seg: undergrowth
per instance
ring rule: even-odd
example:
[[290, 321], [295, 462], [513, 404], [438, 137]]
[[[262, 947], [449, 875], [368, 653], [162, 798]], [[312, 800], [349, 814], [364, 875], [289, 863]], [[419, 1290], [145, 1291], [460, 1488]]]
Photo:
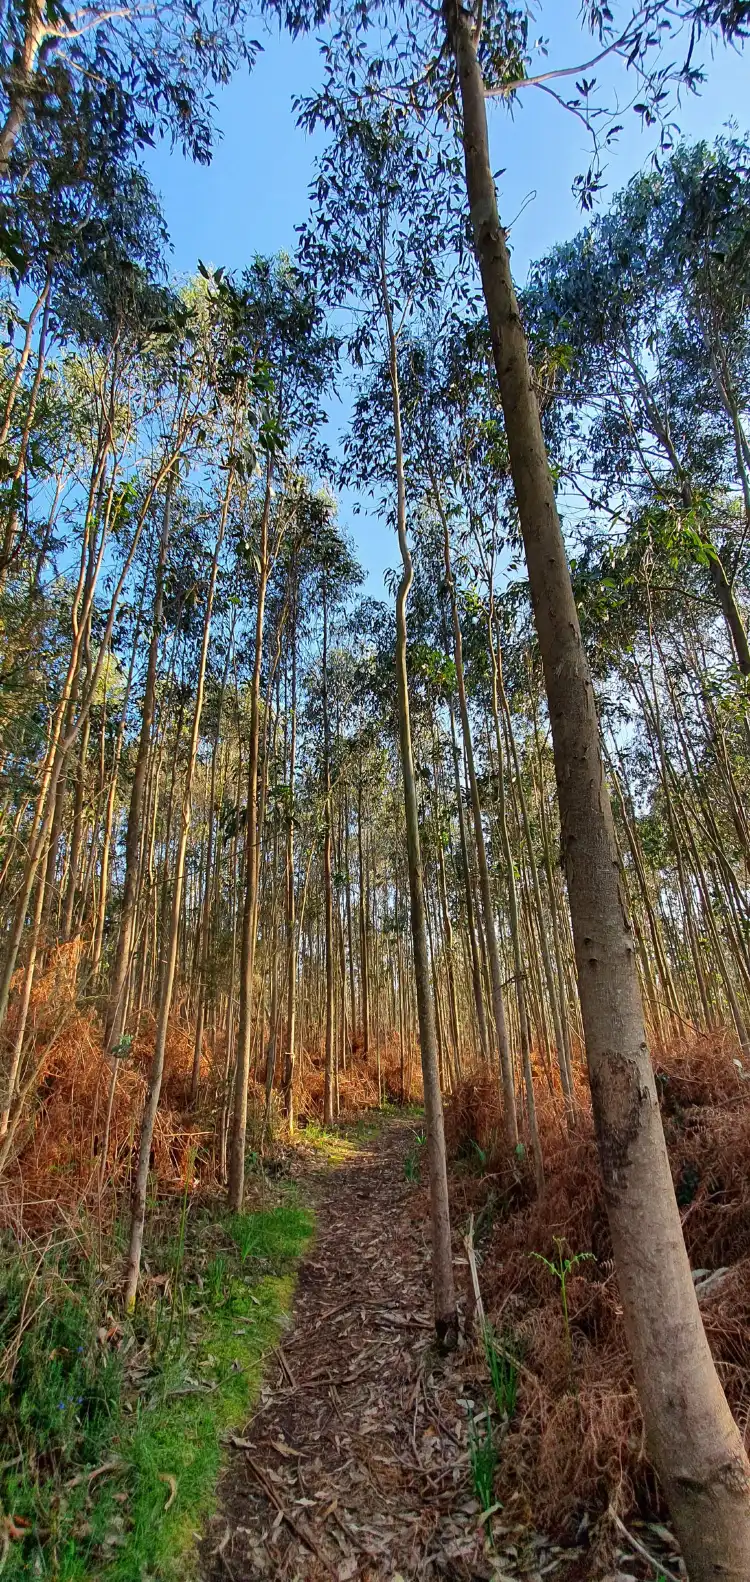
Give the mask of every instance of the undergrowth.
[[414, 1132], [414, 1144], [404, 1160], [404, 1172], [406, 1180], [412, 1183], [420, 1182], [423, 1152], [426, 1145], [426, 1133], [421, 1130]]
[[75, 1235], [39, 1249], [4, 1241], [0, 1279], [0, 1490], [6, 1549], [2, 1582], [51, 1577], [57, 1582], [146, 1582], [191, 1576], [195, 1531], [204, 1525], [214, 1505], [223, 1433], [244, 1422], [259, 1385], [264, 1359], [292, 1302], [294, 1264], [312, 1231], [311, 1217], [287, 1196], [270, 1209], [221, 1219], [200, 1210], [174, 1233], [174, 1211], [167, 1210], [161, 1243], [151, 1247], [141, 1303], [132, 1322], [119, 1318], [114, 1283], [120, 1269], [120, 1237], [113, 1235], [109, 1265], [94, 1254], [98, 1244], [87, 1221], [75, 1226]]
[[319, 1155], [329, 1165], [343, 1164], [358, 1153], [360, 1145], [377, 1137], [389, 1119], [396, 1117], [414, 1117], [423, 1114], [420, 1105], [397, 1106], [387, 1101], [376, 1108], [368, 1108], [362, 1115], [344, 1118], [331, 1125], [324, 1125], [314, 1119], [308, 1119], [298, 1134], [300, 1141]]
[[498, 1337], [491, 1324], [485, 1323], [483, 1329], [483, 1340], [487, 1364], [497, 1411], [501, 1419], [506, 1418], [510, 1421], [515, 1415], [518, 1390], [518, 1364], [508, 1348], [504, 1339]]
[[[475, 1214], [475, 1243], [481, 1252], [480, 1281], [485, 1313], [510, 1339], [485, 1350], [498, 1416], [507, 1419], [496, 1476], [497, 1498], [523, 1497], [539, 1529], [572, 1543], [584, 1518], [603, 1570], [612, 1570], [610, 1505], [624, 1521], [666, 1523], [667, 1512], [647, 1452], [622, 1315], [587, 1086], [576, 1067], [576, 1126], [568, 1131], [561, 1095], [539, 1081], [537, 1115], [545, 1165], [546, 1191], [538, 1198], [530, 1169], [504, 1148], [496, 1080], [492, 1073], [475, 1075], [457, 1086], [446, 1112], [446, 1137], [453, 1166], [451, 1184], [455, 1214]], [[656, 1054], [657, 1087], [671, 1166], [706, 1332], [732, 1409], [744, 1424], [750, 1395], [750, 1089], [737, 1075], [730, 1042], [709, 1035]], [[503, 1354], [519, 1364], [512, 1382], [503, 1375]]]
[[482, 1513], [488, 1513], [494, 1505], [494, 1483], [498, 1457], [489, 1411], [481, 1420], [470, 1416], [468, 1425], [469, 1431], [468, 1446], [470, 1468], [473, 1488], [480, 1505]]

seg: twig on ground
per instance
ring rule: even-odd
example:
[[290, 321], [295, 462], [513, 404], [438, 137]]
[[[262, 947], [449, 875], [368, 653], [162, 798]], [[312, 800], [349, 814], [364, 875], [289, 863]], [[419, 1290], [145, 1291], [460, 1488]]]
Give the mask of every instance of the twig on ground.
[[335, 1573], [331, 1564], [312, 1533], [291, 1514], [282, 1503], [262, 1469], [246, 1450], [246, 1459], [247, 1463], [269, 1499], [289, 1527], [318, 1558], [332, 1577]]
[[629, 1531], [611, 1506], [608, 1511], [608, 1515], [619, 1532], [633, 1548], [638, 1553], [652, 1566], [658, 1575], [664, 1577], [667, 1582], [682, 1582], [678, 1575], [669, 1569], [664, 1562], [655, 1558]]
[[86, 1483], [90, 1486], [97, 1479], [109, 1473], [120, 1469], [123, 1465], [122, 1459], [117, 1458], [104, 1463], [89, 1473], [85, 1472], [79, 1473], [66, 1483], [66, 1489], [71, 1489]]
[[474, 1245], [474, 1216], [472, 1212], [469, 1221], [469, 1226], [467, 1234], [463, 1239], [469, 1264], [474, 1300], [474, 1309], [481, 1333], [483, 1330], [486, 1322], [478, 1275]]

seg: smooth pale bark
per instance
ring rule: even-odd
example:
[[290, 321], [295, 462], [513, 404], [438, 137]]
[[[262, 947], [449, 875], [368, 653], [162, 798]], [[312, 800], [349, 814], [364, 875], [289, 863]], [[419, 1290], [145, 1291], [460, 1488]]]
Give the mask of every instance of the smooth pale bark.
[[362, 1032], [363, 1053], [365, 1057], [369, 1052], [370, 1035], [369, 1018], [370, 1003], [369, 986], [368, 953], [367, 902], [367, 887], [363, 848], [362, 769], [360, 760], [360, 772], [358, 782], [357, 827], [359, 890], [360, 972], [361, 982]]
[[219, 562], [233, 485], [233, 470], [230, 465], [213, 558], [207, 595], [190, 742], [181, 802], [166, 953], [162, 971], [154, 1049], [140, 1131], [138, 1155], [131, 1201], [131, 1225], [123, 1294], [126, 1311], [132, 1311], [135, 1304], [139, 1278], [145, 1220], [150, 1157], [163, 1077], [168, 1028], [176, 973], [179, 929], [192, 801], [192, 790], [200, 731], [213, 606]]
[[461, 1043], [455, 973], [453, 927], [449, 909], [444, 858], [442, 843], [438, 842], [438, 871], [439, 889], [445, 948], [451, 1033], [453, 1045], [456, 1079], [460, 1080], [462, 1069]]
[[20, 510], [18, 500], [18, 488], [23, 478], [31, 435], [45, 366], [46, 346], [50, 322], [51, 300], [51, 273], [48, 273], [44, 297], [44, 310], [37, 351], [37, 360], [34, 378], [29, 395], [24, 423], [14, 470], [9, 481], [10, 485], [8, 492], [11, 502], [0, 552], [0, 587], [3, 583], [12, 563], [17, 556], [23, 540], [23, 534], [18, 532]]
[[167, 483], [155, 576], [152, 630], [149, 645], [146, 679], [141, 707], [141, 724], [129, 806], [125, 845], [125, 869], [119, 927], [105, 1021], [105, 1048], [110, 1052], [122, 1038], [126, 983], [131, 961], [136, 905], [142, 818], [148, 761], [155, 708], [158, 650], [161, 636], [164, 578], [170, 536], [174, 475], [170, 472]]
[[120, 764], [137, 651], [140, 639], [145, 587], [144, 581], [120, 717], [109, 777], [104, 817], [99, 872], [99, 891], [96, 903], [90, 964], [91, 980], [95, 981], [98, 975], [101, 961], [106, 912], [109, 899], [109, 881], [112, 834]]
[[[132, 537], [113, 590], [104, 627], [99, 636], [99, 649], [76, 714], [71, 717], [71, 705], [76, 694], [83, 646], [87, 638], [97, 583], [112, 525], [109, 512], [97, 545], [90, 525], [82, 549], [78, 582], [72, 601], [72, 640], [70, 657], [42, 768], [30, 841], [12, 925], [9, 931], [0, 982], [0, 1028], [5, 1021], [13, 976], [26, 922], [27, 910], [39, 865], [48, 848], [61, 784], [70, 752], [87, 718], [109, 648], [120, 596], [135, 557], [153, 494], [172, 464], [171, 460], [158, 470], [149, 486]], [[93, 498], [96, 486], [92, 483], [89, 495]], [[105, 467], [106, 450], [99, 466]]]
[[685, 843], [673, 796], [674, 782], [669, 770], [660, 717], [655, 695], [652, 701], [640, 676], [636, 674], [633, 679], [634, 689], [641, 702], [642, 714], [656, 771], [661, 781], [668, 824], [680, 889], [685, 926], [699, 998], [706, 1027], [711, 1029], [714, 1021], [708, 983], [703, 964], [699, 929], [695, 918], [693, 889], [686, 871], [684, 856]]
[[543, 1157], [537, 1122], [531, 1053], [531, 1045], [520, 919], [514, 860], [508, 828], [503, 746], [498, 703], [498, 677], [500, 660], [493, 643], [494, 609], [492, 590], [490, 586], [487, 620], [488, 647], [491, 665], [491, 704], [497, 762], [498, 821], [500, 830], [500, 840], [505, 868], [508, 903], [508, 919], [513, 957], [520, 1044], [526, 1096], [527, 1114], [537, 1192], [541, 1195], [545, 1183]]
[[240, 987], [239, 1022], [234, 1076], [228, 1181], [229, 1206], [237, 1213], [241, 1210], [244, 1194], [245, 1156], [252, 1027], [253, 978], [255, 961], [258, 866], [258, 780], [261, 702], [260, 696], [266, 596], [270, 566], [269, 559], [269, 521], [272, 499], [272, 464], [268, 460], [265, 498], [261, 517], [260, 562], [256, 608], [255, 645], [250, 700], [247, 824], [245, 862], [245, 885], [240, 953]]
[[322, 696], [324, 755], [324, 821], [323, 869], [325, 914], [325, 1040], [324, 1093], [324, 1125], [332, 1124], [334, 1117], [334, 1003], [332, 855], [330, 756], [330, 727], [328, 705], [328, 598], [327, 573], [324, 571], [322, 591], [323, 633], [322, 668]]
[[346, 920], [349, 984], [349, 1000], [351, 1012], [351, 1047], [353, 1052], [357, 1023], [357, 1009], [355, 979], [355, 962], [353, 941], [350, 863], [349, 859], [350, 849], [350, 818], [347, 786], [345, 781], [344, 786], [344, 861]]
[[432, 1270], [436, 1336], [445, 1349], [454, 1349], [458, 1339], [458, 1324], [453, 1271], [442, 1096], [440, 1087], [435, 1012], [431, 985], [417, 795], [412, 746], [407, 664], [407, 605], [414, 571], [406, 533], [406, 499], [400, 409], [397, 346], [392, 320], [384, 266], [382, 270], [383, 304], [388, 334], [390, 376], [396, 457], [398, 538], [403, 568], [396, 599], [396, 660], [400, 753], [403, 779], [412, 937], [427, 1134], [432, 1240]]
[[209, 798], [205, 883], [201, 900], [199, 929], [196, 943], [198, 1002], [196, 1014], [190, 1098], [193, 1105], [197, 1102], [200, 1082], [210, 946], [211, 885], [214, 880], [214, 858], [216, 807], [216, 781], [221, 735], [221, 727], [225, 693], [234, 643], [234, 622], [233, 618], [218, 700], [216, 727], [212, 751]]
[[562, 1021], [562, 1028], [566, 1059], [572, 1091], [573, 1085], [573, 1069], [569, 1014], [568, 981], [565, 956], [561, 935], [558, 896], [553, 865], [547, 809], [543, 761], [535, 700], [534, 705], [534, 727], [536, 754], [539, 774], [538, 791], [543, 860], [549, 901], [554, 953]]
[[527, 802], [510, 711], [502, 674], [499, 633], [497, 637], [497, 680], [504, 719], [506, 736], [515, 771], [515, 787], [528, 859], [528, 864], [540, 952], [554, 1033], [558, 1065], [569, 1125], [573, 1122], [575, 1108], [571, 1074], [563, 1029], [564, 1006], [560, 1006], [550, 953], [536, 863], [536, 858], [529, 820]]
[[673, 1030], [679, 1033], [679, 1023], [681, 1016], [680, 1004], [674, 979], [662, 939], [660, 923], [652, 901], [640, 844], [634, 823], [631, 819], [619, 778], [614, 768], [610, 766], [610, 775], [617, 794], [621, 816], [627, 839], [644, 909], [649, 927], [653, 953], [665, 999], [664, 1003], [673, 1020]]
[[453, 760], [462, 872], [464, 882], [467, 930], [469, 942], [474, 1003], [481, 1057], [486, 1064], [489, 1060], [489, 1043], [482, 980], [482, 967], [476, 927], [472, 879], [469, 862], [463, 802], [463, 789], [461, 783], [459, 767], [459, 753], [457, 744], [453, 706], [448, 701], [451, 735], [451, 751]]
[[26, 119], [27, 109], [33, 95], [38, 74], [44, 63], [45, 56], [55, 45], [59, 33], [56, 24], [45, 21], [46, 8], [37, 0], [29, 0], [23, 11], [23, 37], [14, 58], [8, 85], [8, 110], [5, 121], [0, 129], [0, 175], [6, 175], [11, 154]]
[[72, 935], [75, 906], [78, 893], [79, 875], [83, 837], [83, 819], [86, 776], [86, 763], [88, 754], [90, 735], [90, 712], [84, 723], [80, 738], [78, 770], [75, 783], [73, 821], [71, 837], [67, 882], [61, 927], [61, 938], [63, 942], [68, 943]]
[[196, 1008], [190, 1095], [190, 1104], [195, 1105], [198, 1099], [203, 1051], [203, 1040], [208, 967], [210, 948], [210, 912], [213, 863], [216, 787], [216, 777], [219, 748], [223, 694], [226, 677], [226, 670], [219, 703], [216, 729], [212, 751], [209, 798], [206, 861], [206, 868], [200, 907], [198, 934], [196, 943], [198, 992], [198, 1000]]
[[646, 1036], [631, 929], [620, 892], [611, 810], [602, 762], [593, 690], [584, 651], [520, 316], [512, 282], [506, 237], [499, 220], [489, 152], [483, 82], [468, 18], [454, 0], [444, 0], [447, 39], [456, 61], [461, 101], [467, 190], [506, 428], [510, 460], [549, 705], [583, 1022], [597, 1136], [624, 1319], [651, 1453], [666, 1494], [691, 1582], [746, 1582], [750, 1574], [750, 1463], [720, 1384], [702, 1324], [674, 1192]]
[[243, 781], [241, 740], [239, 736], [239, 698], [236, 694], [237, 714], [238, 752], [236, 788], [234, 804], [234, 827], [231, 849], [230, 889], [232, 926], [229, 983], [226, 1017], [226, 1042], [222, 1094], [222, 1106], [219, 1124], [220, 1138], [220, 1170], [222, 1182], [226, 1183], [228, 1179], [227, 1144], [231, 1107], [231, 1075], [233, 1067], [235, 1024], [235, 993], [238, 929], [237, 889], [239, 869], [239, 834]]
[[30, 944], [19, 1006], [13, 1046], [11, 1053], [7, 1077], [7, 1087], [0, 1116], [0, 1139], [7, 1135], [18, 1082], [24, 1046], [25, 1032], [35, 972], [41, 928], [41, 921], [45, 887], [42, 879], [39, 884], [33, 913]]
[[289, 769], [289, 804], [286, 837], [286, 1014], [284, 1088], [284, 1107], [290, 1137], [294, 1132], [294, 1076], [296, 1057], [297, 975], [296, 895], [294, 865], [294, 824], [297, 716], [297, 591], [295, 580], [291, 596], [290, 640], [291, 658], [291, 687]]
[[494, 905], [487, 856], [463, 667], [462, 637], [452, 568], [448, 525], [437, 488], [433, 482], [433, 492], [442, 521], [445, 574], [451, 605], [454, 656], [461, 723], [468, 773], [484, 924], [484, 934], [489, 964], [492, 1005], [499, 1059], [503, 1104], [503, 1118], [506, 1141], [509, 1148], [514, 1149], [519, 1144], [512, 1057], [506, 1023], [501, 962], [495, 922]]

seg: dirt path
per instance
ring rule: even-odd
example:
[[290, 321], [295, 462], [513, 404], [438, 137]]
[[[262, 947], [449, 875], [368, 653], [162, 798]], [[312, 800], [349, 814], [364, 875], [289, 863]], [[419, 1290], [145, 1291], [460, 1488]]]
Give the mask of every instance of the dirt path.
[[277, 1376], [263, 1390], [257, 1412], [230, 1455], [221, 1490], [221, 1507], [204, 1548], [204, 1578], [240, 1581], [257, 1578], [313, 1582], [323, 1579], [402, 1582], [430, 1579], [532, 1578], [571, 1573], [558, 1551], [529, 1536], [522, 1512], [502, 1511], [494, 1554], [487, 1553], [472, 1492], [467, 1443], [467, 1410], [474, 1404], [466, 1356], [443, 1360], [434, 1352], [424, 1192], [406, 1180], [403, 1161], [415, 1142], [409, 1124], [394, 1120], [341, 1166], [310, 1165], [305, 1184], [319, 1216], [315, 1246], [301, 1270], [292, 1324], [278, 1356]]

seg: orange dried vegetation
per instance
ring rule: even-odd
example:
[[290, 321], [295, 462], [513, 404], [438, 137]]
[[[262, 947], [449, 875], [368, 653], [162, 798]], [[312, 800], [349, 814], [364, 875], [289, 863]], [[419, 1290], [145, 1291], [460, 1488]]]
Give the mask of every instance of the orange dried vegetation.
[[[539, 1081], [539, 1121], [548, 1184], [543, 1198], [537, 1201], [526, 1165], [509, 1164], [503, 1150], [496, 1079], [484, 1075], [463, 1084], [448, 1106], [447, 1133], [452, 1156], [477, 1163], [476, 1143], [486, 1156], [481, 1180], [457, 1170], [453, 1193], [477, 1211], [489, 1199], [480, 1275], [487, 1315], [521, 1361], [517, 1414], [502, 1456], [510, 1492], [521, 1487], [541, 1527], [572, 1536], [587, 1511], [592, 1523], [612, 1502], [622, 1515], [660, 1513], [659, 1492], [647, 1458], [642, 1422], [629, 1361], [613, 1264], [587, 1086], [578, 1081], [578, 1122], [573, 1133], [566, 1128], [561, 1097]], [[704, 1323], [729, 1401], [746, 1438], [750, 1411], [750, 1087], [729, 1041], [718, 1035], [658, 1054], [656, 1073], [670, 1159], [692, 1270], [724, 1271], [700, 1297]], [[596, 1260], [577, 1263], [568, 1283], [571, 1343], [566, 1338], [558, 1282], [530, 1252], [555, 1257], [557, 1237], [568, 1254], [593, 1253]]]
[[[113, 1067], [104, 1057], [102, 1027], [95, 1008], [80, 1006], [81, 939], [54, 949], [34, 983], [24, 1042], [32, 1053], [22, 1080], [30, 1079], [28, 1099], [0, 1192], [0, 1221], [23, 1222], [27, 1229], [42, 1230], [83, 1203], [97, 1203], [97, 1211], [108, 1218], [128, 1194], [156, 1029], [153, 1014], [146, 1012], [127, 1058], [117, 1062], [105, 1178], [106, 1192], [100, 1195], [101, 1153], [105, 1135]], [[181, 1192], [189, 1170], [196, 1185], [211, 1188], [218, 1186], [218, 1131], [226, 1053], [224, 1040], [205, 1037], [199, 1103], [194, 1109], [189, 1102], [195, 1031], [177, 1000], [169, 1024], [163, 1085], [152, 1150], [153, 1176], [158, 1192]], [[377, 1054], [355, 1047], [338, 1079], [341, 1117], [348, 1118], [378, 1105]], [[301, 1050], [295, 1077], [295, 1106], [299, 1119], [322, 1117], [324, 1077], [322, 1050]], [[249, 1146], [273, 1148], [265, 1119], [264, 1063], [257, 1050], [249, 1094]], [[397, 1102], [401, 1093], [399, 1046], [382, 1041], [380, 1064], [382, 1098]], [[411, 1100], [422, 1095], [417, 1054], [412, 1054]], [[274, 1094], [273, 1117], [280, 1124], [279, 1093]], [[8, 1031], [12, 1040], [15, 1031], [11, 1014]]]

